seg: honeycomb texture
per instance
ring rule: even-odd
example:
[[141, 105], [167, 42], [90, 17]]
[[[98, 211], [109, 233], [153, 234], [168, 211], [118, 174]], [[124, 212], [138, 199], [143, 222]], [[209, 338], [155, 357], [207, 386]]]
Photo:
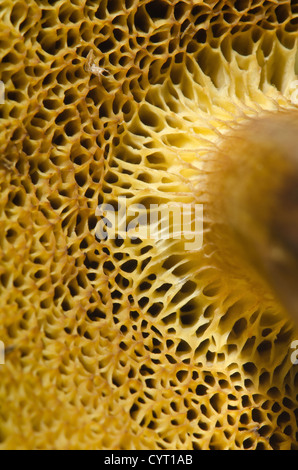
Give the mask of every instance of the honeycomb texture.
[[98, 239], [96, 207], [104, 202], [117, 206], [118, 197], [125, 196], [130, 203], [203, 203], [209, 198], [204, 189], [203, 163], [231, 129], [253, 116], [295, 108], [290, 93], [297, 71], [296, 59], [298, 10], [296, 1], [229, 0], [3, 0], [0, 5], [0, 78], [5, 84], [5, 102], [0, 107], [0, 216], [0, 337], [6, 347], [6, 363], [0, 367], [0, 449], [297, 449], [298, 369], [290, 363], [290, 342], [298, 336], [293, 325], [284, 317], [272, 294], [242, 278], [232, 278], [214, 262], [216, 248], [210, 239], [214, 222], [205, 215], [204, 244], [201, 250], [185, 251], [182, 240]]

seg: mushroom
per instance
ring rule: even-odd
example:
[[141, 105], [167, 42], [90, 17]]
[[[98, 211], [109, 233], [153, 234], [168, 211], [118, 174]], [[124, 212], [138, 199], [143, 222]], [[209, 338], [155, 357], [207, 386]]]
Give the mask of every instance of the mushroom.
[[[6, 98], [0, 106], [0, 214], [0, 339], [5, 348], [5, 364], [0, 365], [0, 449], [124, 449], [128, 450], [209, 449], [297, 449], [297, 370], [295, 363], [298, 335], [294, 318], [297, 301], [295, 290], [297, 246], [297, 178], [295, 149], [297, 122], [297, 5], [292, 1], [101, 0], [70, 1], [8, 0], [0, 8], [1, 76]], [[143, 236], [151, 213], [162, 206], [162, 217], [149, 237]], [[188, 211], [179, 237], [173, 207]], [[197, 231], [196, 207], [203, 207], [203, 223]], [[159, 225], [168, 221], [171, 237], [158, 232]], [[188, 248], [190, 233], [204, 242]], [[126, 225], [119, 216], [124, 201], [127, 205]], [[117, 218], [117, 227], [111, 223], [106, 214], [107, 207]]]

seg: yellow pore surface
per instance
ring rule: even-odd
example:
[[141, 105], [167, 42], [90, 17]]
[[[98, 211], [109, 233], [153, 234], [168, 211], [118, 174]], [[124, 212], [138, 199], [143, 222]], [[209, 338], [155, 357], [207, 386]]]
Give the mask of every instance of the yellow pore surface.
[[0, 366], [0, 449], [297, 449], [297, 367], [291, 363], [291, 342], [298, 337], [292, 325], [282, 314], [273, 296], [260, 288], [252, 288], [244, 277], [232, 279], [213, 261], [217, 247], [208, 238], [216, 221], [205, 218], [204, 246], [194, 252], [185, 250], [183, 240], [114, 239], [100, 240], [95, 235], [98, 218], [95, 214], [98, 203], [116, 204], [122, 195], [132, 204], [205, 203], [211, 195], [206, 194], [202, 166], [227, 132], [248, 118], [269, 112], [295, 108], [295, 62], [297, 46], [297, 5], [292, 1], [69, 0], [3, 0], [0, 5], [0, 77], [5, 87], [5, 101], [0, 106], [0, 297], [0, 339], [5, 343], [5, 364]]

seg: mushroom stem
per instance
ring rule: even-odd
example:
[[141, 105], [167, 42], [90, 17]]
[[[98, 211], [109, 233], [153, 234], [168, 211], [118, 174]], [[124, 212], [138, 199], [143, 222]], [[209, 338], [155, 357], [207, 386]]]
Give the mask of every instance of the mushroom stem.
[[208, 183], [210, 190], [214, 189], [211, 204], [213, 215], [220, 230], [216, 238], [218, 253], [226, 263], [235, 267], [243, 265], [256, 274], [261, 275], [273, 289], [287, 310], [298, 321], [298, 111], [291, 111], [272, 114], [250, 120], [243, 124], [232, 134], [225, 136], [220, 147], [220, 154], [213, 161]]

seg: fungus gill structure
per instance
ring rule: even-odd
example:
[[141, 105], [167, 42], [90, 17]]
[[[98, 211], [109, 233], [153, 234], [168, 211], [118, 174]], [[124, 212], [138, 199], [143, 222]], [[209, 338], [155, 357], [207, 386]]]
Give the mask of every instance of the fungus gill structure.
[[[220, 186], [228, 177], [225, 154], [243, 157], [234, 137], [254, 136], [266, 120], [285, 115], [297, 129], [297, 39], [298, 7], [296, 1], [256, 0], [4, 0], [0, 1], [0, 77], [6, 92], [0, 108], [0, 300], [0, 338], [5, 346], [5, 364], [0, 365], [0, 449], [297, 449], [297, 396], [298, 370], [291, 360], [291, 345], [298, 337], [297, 330], [272, 287], [253, 268], [233, 269], [242, 262], [234, 248], [225, 251], [226, 228], [233, 217], [226, 219], [220, 210], [223, 194], [233, 195], [234, 186]], [[182, 239], [100, 238], [96, 236], [98, 205], [109, 204], [117, 209], [120, 196], [132, 204], [142, 204], [148, 211], [150, 204], [204, 204], [204, 243], [201, 249], [186, 250]]]

